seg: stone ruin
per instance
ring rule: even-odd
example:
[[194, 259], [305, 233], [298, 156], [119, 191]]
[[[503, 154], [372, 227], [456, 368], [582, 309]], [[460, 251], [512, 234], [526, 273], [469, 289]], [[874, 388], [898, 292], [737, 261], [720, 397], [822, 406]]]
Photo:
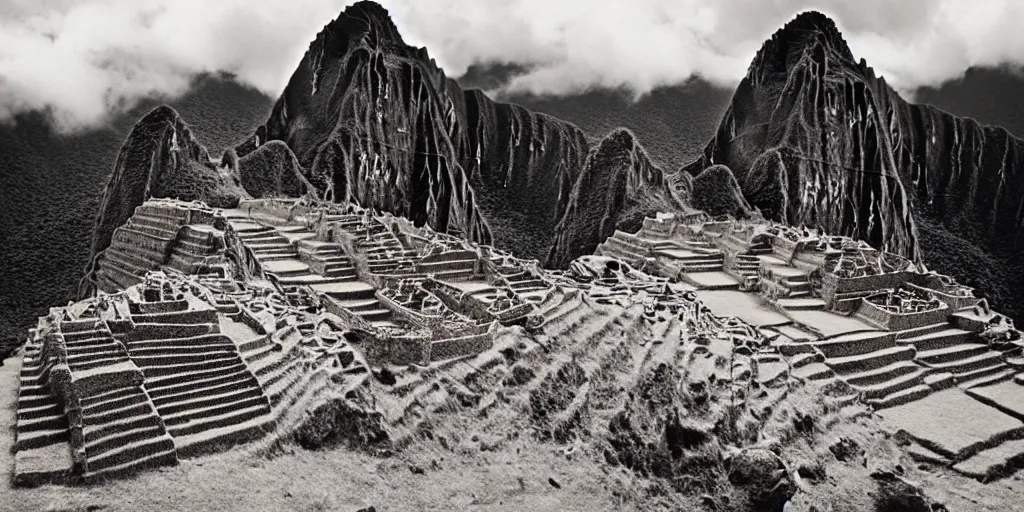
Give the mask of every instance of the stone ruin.
[[98, 255], [93, 272], [81, 284], [85, 299], [42, 317], [25, 345], [16, 435], [14, 480], [17, 485], [95, 481], [256, 440], [266, 441], [318, 420], [312, 412], [332, 401], [345, 401], [347, 411], [369, 410], [363, 398], [371, 366], [429, 365], [475, 354], [492, 346], [497, 327], [526, 322], [541, 301], [557, 287], [536, 271], [535, 264], [446, 235], [415, 227], [403, 219], [375, 215], [354, 206], [330, 206], [278, 200], [245, 201], [235, 210], [211, 209], [202, 204], [153, 199], [139, 206], [126, 224], [116, 229], [110, 247]]
[[[617, 317], [625, 326], [648, 325], [641, 344], [677, 343], [680, 378], [703, 403], [770, 411], [797, 382], [824, 382], [839, 404], [862, 402], [881, 411], [922, 400], [934, 392], [956, 386], [970, 391], [1001, 382], [1020, 382], [1022, 338], [1012, 323], [953, 280], [849, 239], [758, 221], [737, 221], [663, 215], [646, 219], [638, 234], [616, 232], [591, 255], [579, 258], [565, 271], [550, 271], [509, 254], [355, 207], [282, 200], [243, 201], [237, 209], [212, 209], [199, 204], [156, 199], [142, 204], [99, 256], [83, 285], [84, 300], [51, 311], [30, 334], [23, 359], [15, 450], [14, 482], [19, 485], [96, 481], [238, 445], [257, 450], [296, 440], [305, 446], [352, 433], [323, 431], [336, 413], [359, 419], [360, 439], [386, 444], [406, 439], [407, 408], [398, 413], [377, 410], [377, 393], [394, 393], [401, 404], [411, 388], [433, 390], [434, 369], [485, 356], [514, 332], [531, 332], [538, 345], [552, 351], [565, 330], [584, 327], [603, 334]], [[704, 292], [745, 294], [761, 300], [787, 321], [761, 325], [748, 307], [726, 312], [702, 302]], [[845, 318], [864, 327], [837, 334], [823, 331], [822, 318]], [[399, 381], [392, 392], [375, 384], [379, 379]], [[564, 432], [546, 421], [542, 431]]]

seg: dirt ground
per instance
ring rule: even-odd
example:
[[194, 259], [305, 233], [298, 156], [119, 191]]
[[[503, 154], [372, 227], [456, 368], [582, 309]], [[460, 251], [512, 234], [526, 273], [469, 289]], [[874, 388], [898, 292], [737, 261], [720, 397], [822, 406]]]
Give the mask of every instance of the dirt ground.
[[[181, 462], [178, 466], [143, 472], [133, 477], [86, 487], [45, 486], [33, 489], [11, 489], [9, 476], [0, 491], [0, 511], [133, 510], [276, 510], [345, 511], [470, 510], [493, 511], [545, 510], [585, 511], [612, 510], [731, 510], [721, 496], [684, 496], [671, 492], [665, 482], [643, 478], [623, 467], [607, 465], [594, 445], [565, 445], [507, 432], [507, 441], [493, 447], [470, 443], [450, 447], [431, 439], [421, 439], [391, 457], [378, 457], [341, 448], [313, 451], [296, 448], [271, 456], [253, 454], [240, 450]], [[914, 510], [879, 507], [880, 485], [872, 473], [893, 472], [923, 488], [928, 501], [944, 505], [949, 511], [1014, 511], [1024, 497], [1020, 474], [985, 485], [943, 469], [911, 462], [875, 415], [837, 415], [816, 426], [816, 434], [790, 444], [784, 457], [806, 476], [787, 511]], [[0, 435], [1, 462], [10, 467], [15, 388], [15, 365], [0, 366], [4, 435]], [[434, 432], [465, 428], [468, 420], [452, 414], [434, 427]], [[841, 461], [829, 450], [842, 438], [855, 448]]]

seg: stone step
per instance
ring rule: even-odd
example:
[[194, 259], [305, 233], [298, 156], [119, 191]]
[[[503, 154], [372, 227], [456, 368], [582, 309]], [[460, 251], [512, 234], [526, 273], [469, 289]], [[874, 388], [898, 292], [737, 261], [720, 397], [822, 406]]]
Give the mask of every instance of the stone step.
[[14, 448], [19, 451], [23, 450], [34, 449], [60, 443], [67, 443], [69, 440], [69, 431], [65, 420], [63, 426], [25, 431], [20, 430], [16, 431]]
[[232, 360], [226, 360], [227, 364], [216, 365], [211, 367], [190, 372], [177, 372], [162, 376], [154, 376], [146, 375], [147, 379], [145, 385], [148, 392], [153, 396], [172, 388], [217, 377], [244, 370], [246, 367], [239, 357]]
[[[899, 343], [914, 345], [919, 351], [922, 350], [928, 351], [961, 344], [977, 340], [977, 334], [971, 331], [948, 327], [938, 331], [927, 332], [899, 339]], [[925, 329], [934, 329], [934, 326], [926, 326]]]
[[176, 400], [161, 401], [157, 408], [163, 418], [177, 418], [194, 410], [220, 406], [245, 400], [262, 398], [262, 391], [254, 379], [243, 382], [231, 383], [214, 388], [207, 388], [208, 393], [197, 394], [196, 396], [184, 396], [178, 395]]
[[173, 426], [178, 426], [199, 420], [206, 416], [217, 416], [228, 412], [262, 404], [266, 406], [266, 399], [262, 393], [248, 394], [243, 393], [231, 396], [232, 400], [209, 403], [205, 401], [197, 402], [197, 406], [180, 410], [172, 414], [161, 414], [169, 432]]
[[42, 405], [35, 407], [26, 407], [24, 403], [19, 402], [17, 410], [17, 420], [30, 420], [49, 417], [61, 416], [63, 412], [62, 408], [54, 401], [47, 401]]
[[953, 465], [952, 469], [959, 473], [985, 482], [1012, 474], [1024, 465], [1024, 440], [1012, 439], [981, 451]]
[[204, 350], [200, 350], [193, 352], [173, 352], [138, 354], [133, 354], [132, 358], [137, 365], [146, 369], [157, 367], [187, 364], [192, 363], [209, 361], [217, 358], [230, 357], [238, 357], [235, 347], [233, 346], [220, 348], [216, 347], [200, 347]]
[[866, 385], [852, 385], [852, 387], [862, 395], [866, 399], [878, 399], [886, 397], [894, 393], [916, 386], [924, 384], [922, 378], [925, 373], [924, 370], [918, 367], [907, 373], [897, 375], [888, 380]]
[[96, 415], [142, 403], [147, 402], [147, 396], [140, 388], [134, 387], [122, 387], [111, 392], [100, 395], [98, 398], [88, 402], [82, 400], [82, 411], [83, 415]]
[[103, 252], [104, 257], [112, 261], [116, 260], [119, 263], [125, 263], [132, 269], [150, 269], [165, 262], [165, 255], [137, 246], [133, 247], [118, 245], [112, 245]]
[[934, 364], [945, 363], [962, 360], [977, 356], [989, 351], [988, 346], [980, 343], [962, 343], [964, 344], [953, 345], [922, 351], [918, 349], [916, 359], [926, 364]]
[[234, 353], [223, 353], [212, 359], [193, 361], [179, 364], [148, 366], [143, 367], [143, 371], [147, 379], [147, 389], [150, 387], [148, 383], [149, 379], [155, 379], [177, 375], [182, 375], [187, 379], [193, 373], [230, 367], [236, 364], [242, 364], [239, 356]]
[[934, 390], [939, 390], [948, 388], [954, 386], [955, 378], [953, 374], [946, 372], [931, 372], [923, 378], [924, 383]]
[[249, 366], [250, 371], [262, 382], [265, 382], [269, 375], [274, 373], [281, 367], [292, 361], [292, 358], [287, 354], [277, 354], [279, 357], [265, 357]]
[[305, 275], [281, 277], [277, 278], [278, 284], [282, 286], [299, 286], [319, 284], [339, 283], [349, 281], [353, 281], [354, 277], [327, 277], [316, 274], [307, 274]]
[[806, 298], [790, 296], [782, 298], [776, 300], [776, 304], [787, 310], [802, 311], [823, 310], [825, 307], [825, 301], [819, 298]]
[[264, 382], [265, 393], [270, 400], [272, 406], [276, 407], [281, 398], [304, 374], [301, 370], [298, 360], [292, 360], [287, 364], [283, 365], [278, 368], [276, 372], [267, 375], [267, 379]]
[[1000, 364], [1005, 365], [1000, 354], [992, 351], [988, 351], [968, 358], [949, 362], [930, 364], [925, 364], [937, 370], [952, 373], [959, 379], [963, 374], [969, 374], [974, 370], [990, 368]]
[[380, 308], [380, 303], [375, 297], [370, 299], [339, 300], [337, 304], [353, 312], [375, 310]]
[[111, 332], [103, 325], [94, 320], [90, 322], [93, 325], [87, 329], [79, 329], [72, 331], [65, 331], [62, 325], [62, 336], [64, 337], [65, 343], [69, 343], [77, 341], [102, 340], [112, 340]]
[[202, 344], [176, 343], [168, 339], [169, 343], [161, 344], [145, 342], [133, 346], [130, 351], [133, 358], [138, 357], [161, 356], [196, 354], [210, 352], [237, 352], [236, 345], [232, 342], [220, 335], [216, 335], [224, 341]]
[[790, 358], [790, 363], [793, 368], [799, 368], [812, 363], [822, 363], [824, 360], [824, 356], [817, 352], [813, 352], [809, 353], [798, 354]]
[[281, 239], [284, 241], [262, 241], [250, 243], [246, 243], [245, 245], [256, 254], [272, 251], [288, 251], [297, 254], [295, 246], [290, 243], [285, 239]]
[[112, 356], [84, 361], [69, 361], [69, 368], [74, 372], [82, 372], [93, 369], [123, 363], [129, 360], [127, 356], [121, 355]]
[[20, 411], [24, 409], [36, 409], [48, 407], [54, 407], [57, 405], [57, 401], [47, 393], [41, 394], [26, 394], [21, 389], [18, 398], [18, 410]]
[[139, 464], [155, 455], [166, 457], [174, 456], [174, 444], [170, 436], [165, 434], [161, 436], [143, 439], [138, 441], [123, 445], [108, 451], [95, 458], [89, 458], [88, 463], [88, 469], [90, 473], [95, 473], [120, 466], [125, 466], [131, 463]]
[[720, 271], [723, 267], [722, 263], [706, 263], [702, 264], [692, 263], [685, 263], [681, 265], [683, 272], [709, 272]]
[[134, 416], [144, 416], [152, 413], [152, 407], [148, 401], [137, 401], [133, 403], [129, 402], [118, 407], [100, 411], [94, 414], [87, 416], [83, 416], [83, 422], [86, 424], [99, 426], [109, 423], [115, 423]]
[[88, 342], [66, 344], [67, 353], [69, 358], [80, 358], [94, 354], [119, 353], [122, 346], [111, 338], [99, 340], [96, 343]]
[[77, 369], [103, 362], [118, 362], [127, 360], [128, 356], [116, 347], [111, 347], [106, 350], [72, 354], [68, 354], [67, 361], [68, 365], [73, 369]]
[[881, 367], [899, 361], [908, 361], [913, 359], [915, 352], [913, 348], [897, 346], [860, 354], [826, 359], [826, 364], [838, 373], [845, 374], [865, 371]]
[[885, 331], [864, 331], [843, 334], [819, 341], [811, 342], [810, 345], [818, 349], [827, 357], [840, 357], [861, 354], [894, 347], [896, 346], [893, 333]]
[[207, 379], [197, 382], [186, 390], [184, 385], [165, 389], [160, 392], [151, 394], [154, 405], [164, 414], [166, 407], [185, 401], [223, 394], [259, 386], [257, 381], [250, 372], [238, 372], [224, 375], [218, 378]]
[[274, 343], [265, 343], [248, 350], [240, 353], [245, 363], [251, 367], [255, 363], [263, 359], [272, 355], [278, 351], [278, 346]]
[[169, 217], [161, 214], [137, 212], [129, 218], [129, 222], [134, 226], [145, 226], [175, 233], [179, 228], [185, 224], [185, 219], [182, 217]]
[[149, 424], [139, 424], [126, 430], [111, 432], [104, 436], [86, 440], [85, 446], [87, 459], [91, 460], [106, 452], [110, 451], [120, 446], [140, 442], [147, 439], [157, 438], [166, 435], [166, 431], [157, 420]]
[[386, 320], [390, 317], [392, 313], [390, 310], [381, 308], [382, 309], [362, 310], [355, 313], [367, 321], [379, 321]]
[[923, 370], [920, 366], [910, 361], [899, 361], [882, 367], [844, 376], [845, 380], [852, 385], [864, 386], [882, 383], [912, 373]]
[[324, 269], [323, 275], [326, 277], [350, 277], [355, 280], [357, 274], [355, 268], [351, 266], [329, 266]]
[[130, 416], [126, 416], [116, 421], [103, 423], [98, 423], [89, 421], [85, 421], [83, 425], [83, 432], [84, 438], [87, 443], [92, 441], [101, 439], [116, 435], [119, 433], [132, 430], [157, 426], [161, 426], [161, 420], [155, 413], [152, 407], [146, 407], [145, 411], [135, 415]]
[[332, 255], [345, 252], [342, 245], [337, 243], [312, 240], [302, 240], [298, 242], [297, 247], [300, 253], [310, 255]]
[[228, 404], [195, 412], [188, 421], [182, 422], [169, 423], [167, 429], [172, 436], [182, 436], [238, 424], [253, 418], [270, 413], [269, 403], [265, 397], [260, 395], [259, 399], [250, 399], [244, 403], [234, 404]]
[[924, 384], [919, 384], [896, 392], [879, 399], [870, 399], [865, 401], [875, 409], [883, 409], [912, 402], [923, 398], [933, 392], [932, 388]]
[[976, 387], [994, 384], [1011, 379], [1016, 373], [1004, 365], [997, 364], [957, 375], [955, 377], [958, 387], [962, 389], [970, 389]]

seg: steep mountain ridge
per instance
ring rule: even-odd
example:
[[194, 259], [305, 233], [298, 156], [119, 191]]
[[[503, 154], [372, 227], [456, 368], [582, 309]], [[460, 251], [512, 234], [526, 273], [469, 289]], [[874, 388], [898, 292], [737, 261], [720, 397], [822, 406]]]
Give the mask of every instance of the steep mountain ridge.
[[[733, 171], [748, 200], [769, 218], [796, 225], [816, 226], [830, 232], [862, 238], [877, 246], [919, 260], [974, 286], [1016, 317], [1022, 312], [1020, 305], [1024, 283], [1014, 258], [1024, 247], [1020, 226], [1024, 224], [1024, 177], [1019, 169], [1024, 163], [1024, 143], [1000, 128], [984, 127], [973, 120], [958, 118], [933, 107], [907, 103], [861, 59], [858, 63], [831, 18], [816, 12], [802, 13], [773, 35], [759, 51], [734, 96], [717, 132], [700, 158], [683, 169], [694, 174], [713, 164], [723, 164]], [[949, 235], [978, 246], [978, 259], [996, 262], [989, 274], [1010, 276], [1012, 286], [974, 279], [971, 268], [959, 268]]]
[[635, 232], [639, 230], [645, 217], [660, 212], [689, 210], [689, 189], [684, 187], [677, 191], [661, 169], [652, 163], [647, 153], [631, 131], [621, 128], [609, 134], [590, 152], [580, 176], [571, 193], [560, 198], [559, 211], [564, 212], [556, 228], [554, 243], [546, 261], [548, 267], [565, 267], [576, 257], [593, 253], [596, 247], [617, 230]]
[[867, 76], [874, 77], [868, 68], [854, 63], [852, 54], [831, 20], [818, 12], [802, 13], [769, 39], [756, 55], [704, 156], [685, 168], [694, 173], [716, 163], [731, 168], [744, 192], [762, 211], [769, 212], [778, 220], [798, 225], [807, 225], [868, 240], [890, 251], [915, 258], [919, 253], [917, 230], [890, 141], [886, 111], [878, 108]]
[[588, 150], [584, 133], [571, 124], [512, 105], [493, 102], [477, 90], [464, 91], [440, 69], [424, 49], [406, 46], [386, 10], [373, 2], [357, 2], [319, 32], [264, 125], [236, 149], [242, 157], [269, 141], [281, 140], [291, 148], [313, 182], [325, 183], [325, 196], [336, 201], [349, 200], [402, 215], [440, 231], [459, 232], [471, 240], [522, 249], [525, 255], [540, 258], [547, 250], [556, 220], [559, 195], [568, 193], [575, 182]]

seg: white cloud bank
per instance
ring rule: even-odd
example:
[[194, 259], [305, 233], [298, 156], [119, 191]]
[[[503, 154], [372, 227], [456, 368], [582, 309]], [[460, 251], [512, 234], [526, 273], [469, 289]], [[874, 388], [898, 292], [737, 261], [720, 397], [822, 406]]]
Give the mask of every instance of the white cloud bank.
[[[408, 43], [426, 47], [451, 76], [459, 76], [473, 63], [518, 63], [531, 69], [508, 85], [513, 90], [549, 94], [568, 94], [595, 87], [624, 87], [639, 94], [697, 76], [728, 87], [738, 82], [763, 41], [801, 10], [818, 9], [834, 17], [857, 58], [863, 57], [892, 83], [905, 90], [958, 78], [969, 66], [1024, 65], [1024, 2], [1013, 0], [857, 0], [382, 0]], [[71, 130], [94, 126], [146, 96], [173, 96], [183, 93], [196, 73], [225, 71], [274, 98], [281, 91], [314, 35], [352, 1], [334, 0], [6, 0], [0, 6], [0, 121], [26, 110], [48, 109], [60, 129]]]

